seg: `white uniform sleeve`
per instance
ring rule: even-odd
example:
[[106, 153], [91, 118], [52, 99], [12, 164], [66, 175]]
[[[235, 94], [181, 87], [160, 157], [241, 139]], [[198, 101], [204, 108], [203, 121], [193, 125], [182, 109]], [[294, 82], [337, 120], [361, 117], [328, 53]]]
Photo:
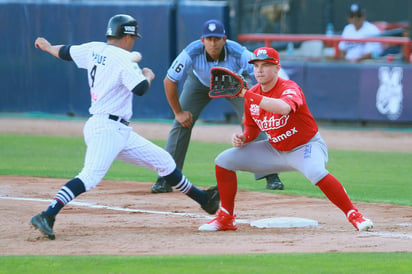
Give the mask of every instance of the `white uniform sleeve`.
[[79, 45], [72, 45], [70, 48], [70, 55], [73, 60], [77, 66], [79, 68], [83, 69], [87, 69], [87, 66], [89, 61], [88, 54], [89, 56], [89, 51], [92, 49], [95, 42], [89, 42], [91, 43], [87, 43]]
[[138, 65], [138, 64], [131, 61], [129, 61], [131, 65], [127, 65], [125, 69], [123, 70], [121, 74], [122, 82], [126, 87], [128, 89], [131, 91], [137, 85], [141, 82], [147, 79], [145, 77], [143, 74], [141, 69]]

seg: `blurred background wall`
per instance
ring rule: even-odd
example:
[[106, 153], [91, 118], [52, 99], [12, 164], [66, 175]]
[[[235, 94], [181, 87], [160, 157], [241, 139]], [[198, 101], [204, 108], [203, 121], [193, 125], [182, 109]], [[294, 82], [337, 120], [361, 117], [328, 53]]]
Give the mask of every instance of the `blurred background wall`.
[[[236, 40], [238, 34], [251, 33], [325, 34], [327, 23], [332, 23], [336, 34], [340, 33], [346, 23], [346, 12], [352, 0], [275, 0], [183, 1], [131, 1], [83, 1], [79, 0], [43, 1], [0, 1], [0, 32], [4, 40], [0, 44], [0, 113], [39, 112], [87, 116], [90, 100], [85, 71], [77, 69], [73, 63], [66, 63], [33, 48], [36, 36], [43, 36], [56, 44], [77, 44], [94, 40], [105, 41], [104, 35], [108, 19], [116, 13], [128, 13], [137, 18], [143, 38], [137, 41], [135, 48], [144, 54], [141, 66], [151, 67], [157, 76], [149, 93], [142, 97], [134, 97], [134, 119], [168, 119], [173, 118], [163, 90], [163, 79], [172, 60], [188, 43], [200, 37], [202, 24], [206, 19], [217, 18], [224, 22], [230, 39]], [[411, 65], [402, 61], [388, 62], [384, 59], [377, 63], [355, 64], [325, 60], [301, 60], [283, 60], [282, 65], [287, 71], [290, 77], [302, 86], [315, 118], [325, 120], [400, 123], [412, 123]], [[412, 1], [406, 0], [389, 1], [381, 0], [359, 0], [367, 12], [368, 20], [390, 23], [410, 23], [412, 12]], [[216, 99], [208, 106], [200, 118], [207, 121], [230, 122], [233, 111], [224, 99]], [[401, 95], [396, 106], [378, 106], [378, 93], [388, 97], [399, 96], [399, 89]], [[264, 43], [244, 43], [251, 51]], [[280, 51], [286, 47], [286, 43], [277, 43], [275, 47]]]

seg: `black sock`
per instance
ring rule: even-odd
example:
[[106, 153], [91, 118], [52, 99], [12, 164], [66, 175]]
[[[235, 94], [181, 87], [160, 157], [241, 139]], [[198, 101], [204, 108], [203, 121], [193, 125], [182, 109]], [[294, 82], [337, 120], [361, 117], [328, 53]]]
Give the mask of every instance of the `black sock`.
[[199, 189], [190, 182], [181, 172], [177, 167], [172, 173], [166, 176], [164, 176], [164, 178], [169, 185], [174, 187], [191, 198], [197, 202], [202, 206], [206, 204], [207, 202], [207, 196], [205, 191]]
[[78, 178], [74, 178], [65, 184], [56, 195], [54, 199], [44, 213], [51, 216], [56, 216], [63, 207], [68, 203], [73, 200], [73, 199], [86, 191], [85, 188], [84, 183]]

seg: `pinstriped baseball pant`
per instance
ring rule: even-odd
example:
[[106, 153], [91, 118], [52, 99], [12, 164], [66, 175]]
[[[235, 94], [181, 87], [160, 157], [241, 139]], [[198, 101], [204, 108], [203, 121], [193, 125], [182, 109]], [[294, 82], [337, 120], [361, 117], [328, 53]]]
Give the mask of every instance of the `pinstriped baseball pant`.
[[157, 172], [159, 176], [166, 176], [173, 172], [176, 167], [174, 160], [168, 152], [143, 137], [132, 131], [132, 128], [117, 121], [109, 120], [107, 115], [94, 115], [86, 123], [83, 130], [85, 142], [87, 146], [83, 169], [76, 177], [82, 180], [85, 185], [86, 191], [88, 191], [96, 186], [103, 178], [109, 169], [115, 159], [117, 159], [133, 165], [144, 167]]

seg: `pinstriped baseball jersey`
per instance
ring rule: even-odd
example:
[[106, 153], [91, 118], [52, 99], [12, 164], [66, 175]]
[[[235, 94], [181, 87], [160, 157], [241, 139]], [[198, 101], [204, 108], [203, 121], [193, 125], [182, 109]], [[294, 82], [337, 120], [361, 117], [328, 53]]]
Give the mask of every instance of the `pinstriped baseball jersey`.
[[128, 121], [132, 116], [132, 100], [133, 94], [131, 91], [137, 84], [146, 79], [137, 63], [131, 61], [130, 56], [130, 52], [118, 47], [109, 45], [103, 42], [92, 42], [79, 45], [74, 45], [70, 47], [70, 54], [73, 60], [79, 68], [87, 69], [88, 73], [88, 80], [90, 88], [91, 104], [89, 111], [91, 115], [102, 114], [110, 114], [118, 116]]

